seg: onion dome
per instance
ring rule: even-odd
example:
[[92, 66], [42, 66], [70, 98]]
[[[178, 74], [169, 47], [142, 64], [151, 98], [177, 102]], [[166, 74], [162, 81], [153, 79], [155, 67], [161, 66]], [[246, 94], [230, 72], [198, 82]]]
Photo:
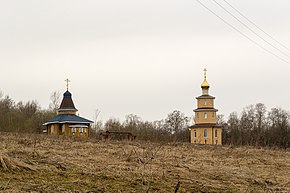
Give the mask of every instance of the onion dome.
[[209, 88], [209, 84], [206, 79], [206, 71], [208, 70], [204, 69], [204, 80], [202, 84], [201, 83], [201, 88]]

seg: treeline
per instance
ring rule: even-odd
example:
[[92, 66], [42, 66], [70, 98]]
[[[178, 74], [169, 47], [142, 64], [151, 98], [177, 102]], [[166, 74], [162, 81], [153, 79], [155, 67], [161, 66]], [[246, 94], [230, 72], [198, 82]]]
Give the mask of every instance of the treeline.
[[[111, 131], [123, 131], [130, 132], [137, 136], [138, 140], [151, 141], [157, 142], [164, 141], [162, 142], [174, 141], [178, 141], [189, 142], [189, 133], [188, 129], [189, 123], [189, 118], [185, 116], [182, 112], [176, 110], [168, 114], [166, 118], [158, 121], [148, 122], [150, 121], [144, 121], [136, 115], [130, 114], [125, 117], [125, 121], [121, 122], [120, 120], [113, 118], [109, 119], [104, 123], [101, 121], [97, 121], [94, 127], [97, 132], [97, 138], [100, 133], [108, 130]], [[125, 138], [126, 136], [120, 137], [122, 136], [111, 136], [114, 138]]]
[[[290, 113], [284, 109], [278, 108], [273, 108], [268, 112], [264, 104], [258, 103], [259, 104], [247, 106], [239, 116], [236, 112], [231, 113], [226, 121], [223, 115], [218, 115], [218, 124], [223, 125], [223, 144], [234, 145], [264, 146], [286, 148], [290, 148]], [[99, 137], [99, 133], [107, 130], [132, 132], [139, 140], [152, 141], [172, 141], [189, 142], [189, 132], [188, 127], [193, 124], [192, 120], [179, 111], [175, 110], [167, 115], [164, 119], [151, 122], [142, 120], [139, 116], [131, 114], [126, 116], [123, 122], [117, 119], [112, 118], [104, 122], [98, 121], [93, 125], [92, 130], [93, 137]], [[21, 101], [16, 103], [8, 96], [4, 96], [0, 91], [0, 131], [9, 132], [17, 132], [42, 133], [44, 128], [42, 124], [55, 115], [60, 102], [60, 92], [55, 92], [51, 94], [51, 102], [48, 109], [42, 109], [36, 101], [31, 101], [25, 102]]]
[[[189, 141], [188, 125], [189, 119], [184, 114], [179, 111], [173, 111], [163, 120], [151, 122], [146, 121], [142, 121], [142, 119], [136, 115], [131, 114], [126, 116], [126, 120], [121, 123], [118, 119], [112, 118], [103, 123], [99, 120], [93, 127], [92, 133], [95, 133], [94, 138], [101, 131], [111, 130], [120, 131], [128, 131], [139, 137], [137, 138], [141, 140], [162, 141], [171, 141], [175, 140], [182, 141]], [[0, 131], [5, 132], [14, 132], [37, 133], [42, 133], [44, 128], [42, 124], [55, 115], [61, 101], [61, 96], [59, 92], [53, 92], [50, 97], [51, 101], [48, 109], [42, 109], [36, 101], [21, 102], [16, 102], [7, 95], [6, 96], [0, 91]]]
[[38, 133], [42, 133], [43, 128], [42, 124], [48, 119], [55, 115], [52, 110], [45, 110], [41, 109], [40, 105], [35, 101], [31, 101], [25, 102], [21, 101], [16, 103], [15, 101], [11, 99], [8, 95], [4, 96], [2, 92], [0, 92], [0, 131], [9, 132], [21, 132]]
[[219, 123], [223, 125], [223, 144], [239, 145], [262, 146], [286, 148], [290, 148], [290, 113], [282, 108], [273, 108], [268, 112], [264, 104], [260, 103], [255, 105], [251, 105], [245, 108], [239, 116], [237, 113], [231, 113], [226, 123], [220, 115]]
[[[218, 115], [218, 124], [223, 125], [223, 144], [239, 146], [243, 145], [250, 146], [276, 147], [285, 148], [290, 148], [290, 113], [287, 111], [280, 108], [273, 108], [268, 112], [264, 104], [258, 103], [258, 104], [245, 107], [240, 116], [235, 112], [231, 113], [227, 121], [225, 120], [223, 115]], [[110, 119], [103, 123], [99, 120], [95, 126], [96, 130], [100, 132], [108, 130], [123, 131], [130, 131], [139, 137], [137, 139], [153, 141], [172, 141], [189, 142], [189, 132], [188, 127], [192, 124], [192, 120], [179, 111], [173, 111], [163, 120], [151, 122], [144, 121], [139, 117], [135, 115], [127, 115], [125, 121], [121, 122], [117, 119]]]

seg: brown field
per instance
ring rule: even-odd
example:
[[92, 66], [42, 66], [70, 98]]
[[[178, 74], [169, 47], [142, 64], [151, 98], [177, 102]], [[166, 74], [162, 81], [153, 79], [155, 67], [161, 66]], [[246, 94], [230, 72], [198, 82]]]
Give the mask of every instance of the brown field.
[[197, 146], [184, 143], [161, 143], [117, 141], [104, 142], [95, 140], [80, 140], [65, 138], [50, 137], [43, 135], [28, 135], [0, 133], [0, 192], [121, 192], [220, 192], [290, 192], [290, 152], [283, 150], [260, 149], [248, 147], [233, 148], [228, 146]]

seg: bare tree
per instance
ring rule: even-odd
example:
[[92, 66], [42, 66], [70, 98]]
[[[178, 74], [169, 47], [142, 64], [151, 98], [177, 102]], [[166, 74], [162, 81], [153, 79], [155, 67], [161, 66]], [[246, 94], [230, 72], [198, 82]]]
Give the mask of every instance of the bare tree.
[[[241, 143], [241, 138], [239, 129], [240, 121], [236, 112], [234, 112], [230, 114], [227, 124], [228, 139], [223, 138], [225, 139], [223, 141], [230, 143], [232, 145], [237, 145]], [[226, 135], [222, 135], [225, 137], [226, 137]]]
[[58, 108], [59, 110], [61, 99], [61, 93], [58, 91], [53, 91], [55, 92], [51, 93], [50, 99], [51, 101], [49, 105], [49, 108], [52, 112], [57, 113]]
[[99, 119], [98, 118], [101, 111], [99, 109], [95, 109], [94, 118], [94, 129], [96, 132], [101, 129], [102, 125], [102, 122], [97, 120]]
[[97, 120], [99, 121], [95, 122], [95, 131], [97, 132], [103, 130], [103, 122], [101, 120]]
[[217, 124], [220, 125], [224, 125], [226, 123], [224, 119], [224, 115], [222, 114], [217, 114]]
[[168, 130], [173, 134], [178, 132], [184, 128], [188, 126], [188, 116], [187, 118], [184, 114], [177, 110], [176, 110], [171, 113], [170, 112], [165, 120], [165, 124], [166, 124]]
[[123, 124], [124, 128], [128, 131], [132, 131], [141, 129], [140, 128], [139, 125], [140, 125], [142, 121], [140, 117], [136, 115], [132, 114], [128, 114], [130, 115], [126, 115], [126, 119], [124, 123]]
[[251, 135], [256, 127], [255, 114], [255, 109], [254, 105], [249, 105], [243, 109], [240, 120], [239, 132], [240, 138], [239, 136], [240, 141], [239, 145], [251, 145], [255, 144], [256, 136]]
[[255, 125], [254, 134], [256, 146], [261, 144], [264, 137], [264, 135], [263, 134], [267, 123], [266, 120], [266, 106], [264, 104], [260, 103], [259, 103], [255, 105]]
[[165, 120], [165, 123], [166, 127], [171, 134], [174, 140], [185, 141], [189, 141], [189, 134], [188, 130], [189, 122], [189, 118], [187, 117], [181, 112], [177, 110], [176, 110], [171, 113], [170, 112]]
[[114, 118], [109, 118], [111, 119], [107, 120], [104, 126], [104, 128], [105, 130], [118, 131], [122, 130], [123, 127], [121, 123], [118, 119]]
[[290, 116], [289, 112], [286, 111], [280, 108], [272, 108], [270, 112], [268, 117], [270, 121], [272, 134], [273, 137], [271, 141], [273, 142], [271, 143], [284, 148], [287, 149], [290, 145]]

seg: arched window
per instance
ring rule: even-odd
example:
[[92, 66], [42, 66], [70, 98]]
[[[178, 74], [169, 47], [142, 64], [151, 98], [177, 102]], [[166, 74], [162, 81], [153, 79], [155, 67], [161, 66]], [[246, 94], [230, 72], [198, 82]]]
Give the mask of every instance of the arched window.
[[215, 129], [215, 137], [218, 137], [218, 131], [219, 130]]
[[207, 119], [207, 113], [205, 111], [204, 115], [204, 119]]
[[76, 132], [76, 128], [74, 126], [72, 129], [72, 133], [74, 136]]
[[204, 132], [204, 138], [207, 138], [207, 129], [205, 129]]

